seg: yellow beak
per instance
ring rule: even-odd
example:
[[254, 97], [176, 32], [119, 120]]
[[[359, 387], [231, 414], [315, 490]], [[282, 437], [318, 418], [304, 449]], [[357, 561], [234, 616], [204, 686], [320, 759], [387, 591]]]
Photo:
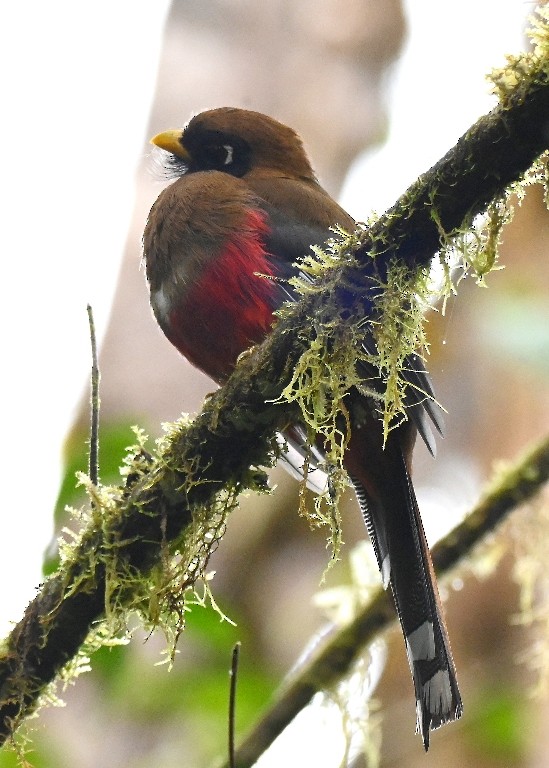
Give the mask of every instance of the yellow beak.
[[160, 148], [175, 155], [187, 163], [190, 159], [190, 155], [181, 142], [182, 132], [180, 129], [175, 129], [159, 133], [150, 140], [151, 143]]

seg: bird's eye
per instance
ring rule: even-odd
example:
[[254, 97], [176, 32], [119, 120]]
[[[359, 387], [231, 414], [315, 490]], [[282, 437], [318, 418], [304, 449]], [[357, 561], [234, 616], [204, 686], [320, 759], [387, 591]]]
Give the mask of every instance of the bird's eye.
[[185, 135], [185, 144], [191, 159], [186, 172], [217, 170], [238, 177], [242, 177], [250, 169], [251, 151], [249, 144], [240, 137], [222, 134], [218, 131], [206, 131], [197, 135], [193, 134]]

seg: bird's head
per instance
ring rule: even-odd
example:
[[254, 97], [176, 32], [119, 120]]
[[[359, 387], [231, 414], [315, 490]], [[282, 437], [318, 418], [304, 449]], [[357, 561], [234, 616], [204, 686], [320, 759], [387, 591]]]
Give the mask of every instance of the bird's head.
[[251, 173], [273, 173], [291, 178], [306, 180], [316, 180], [300, 138], [295, 131], [270, 117], [254, 111], [225, 107], [202, 112], [192, 118], [183, 130], [170, 130], [156, 135], [150, 142], [174, 156], [172, 163], [176, 175], [211, 170], [221, 171], [237, 177], [243, 177]]

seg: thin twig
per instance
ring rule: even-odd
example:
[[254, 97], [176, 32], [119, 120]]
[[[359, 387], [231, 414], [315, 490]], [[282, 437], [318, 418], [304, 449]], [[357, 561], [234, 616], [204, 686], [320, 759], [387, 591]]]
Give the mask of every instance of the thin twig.
[[228, 714], [228, 744], [229, 768], [235, 768], [235, 727], [236, 705], [236, 695], [237, 677], [239, 658], [241, 643], [237, 642], [233, 649], [230, 673], [229, 711]]
[[100, 374], [98, 364], [96, 337], [93, 310], [89, 303], [87, 309], [89, 324], [90, 339], [92, 360], [90, 404], [91, 409], [90, 420], [89, 457], [89, 475], [92, 485], [97, 486], [99, 482], [99, 412], [100, 408], [99, 389]]

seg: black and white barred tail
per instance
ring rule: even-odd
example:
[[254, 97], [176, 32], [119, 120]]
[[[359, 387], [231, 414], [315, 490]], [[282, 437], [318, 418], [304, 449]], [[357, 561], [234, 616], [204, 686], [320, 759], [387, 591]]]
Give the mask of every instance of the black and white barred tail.
[[421, 734], [426, 751], [429, 746], [430, 731], [462, 715], [462, 703], [434, 571], [414, 491], [406, 464], [401, 452], [401, 471], [385, 489], [381, 499], [372, 499], [358, 481], [353, 477], [355, 491], [373, 544], [385, 589], [390, 584], [405, 641], [407, 654], [415, 688], [417, 719], [417, 731]]

